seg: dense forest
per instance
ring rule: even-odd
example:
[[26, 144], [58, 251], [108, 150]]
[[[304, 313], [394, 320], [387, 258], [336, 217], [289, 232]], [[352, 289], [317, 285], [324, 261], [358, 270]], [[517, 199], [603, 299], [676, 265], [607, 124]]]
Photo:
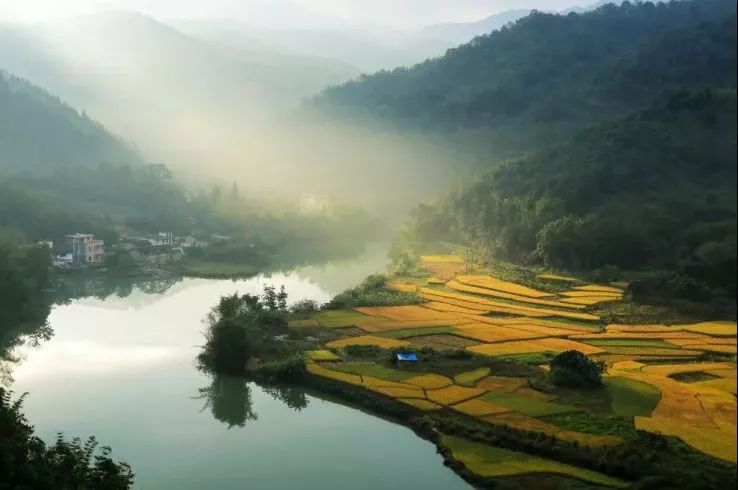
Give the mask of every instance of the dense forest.
[[84, 114], [65, 104], [58, 99], [24, 80], [0, 71], [0, 166], [0, 175], [17, 174], [33, 174], [67, 166], [95, 164], [102, 162], [125, 163], [140, 163], [141, 159], [135, 150]]
[[568, 142], [495, 166], [469, 186], [435, 206], [421, 206], [415, 211], [408, 234], [420, 242], [438, 239], [485, 243], [493, 256], [518, 262], [538, 262], [552, 268], [582, 271], [611, 266], [627, 269], [640, 268], [678, 270], [731, 294], [735, 294], [736, 240], [736, 90], [710, 90], [678, 91], [659, 100], [650, 108], [586, 130]]
[[735, 86], [736, 80], [736, 4], [731, 0], [700, 0], [663, 3], [623, 3], [620, 7], [610, 4], [588, 13], [561, 15], [536, 12], [516, 22], [447, 52], [445, 56], [429, 60], [410, 68], [402, 67], [367, 76], [327, 90], [313, 99], [310, 105], [320, 113], [415, 130], [433, 130], [446, 135], [454, 134], [469, 147], [483, 151], [483, 159], [507, 157], [569, 137], [590, 124], [646, 106], [663, 91], [693, 85]]

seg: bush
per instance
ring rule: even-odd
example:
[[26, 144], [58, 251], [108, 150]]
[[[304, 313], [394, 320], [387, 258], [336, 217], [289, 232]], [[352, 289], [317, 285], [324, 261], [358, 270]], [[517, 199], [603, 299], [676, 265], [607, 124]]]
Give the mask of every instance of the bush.
[[268, 381], [276, 381], [293, 382], [302, 379], [306, 372], [306, 361], [303, 353], [295, 353], [289, 357], [265, 363], [261, 366], [259, 372]]
[[571, 350], [559, 354], [553, 358], [550, 364], [549, 380], [554, 384], [560, 386], [565, 386], [577, 388], [591, 388], [601, 386], [601, 376], [605, 369], [605, 363], [601, 361], [594, 361], [590, 359], [581, 352], [575, 350]]
[[293, 313], [310, 313], [315, 312], [319, 310], [319, 306], [317, 302], [313, 300], [308, 299], [304, 299], [297, 302], [290, 307], [290, 311]]

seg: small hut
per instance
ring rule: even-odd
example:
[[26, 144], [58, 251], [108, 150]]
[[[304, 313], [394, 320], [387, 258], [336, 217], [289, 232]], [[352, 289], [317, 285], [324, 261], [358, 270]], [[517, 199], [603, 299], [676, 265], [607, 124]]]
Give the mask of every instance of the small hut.
[[416, 353], [412, 352], [408, 352], [404, 353], [396, 353], [396, 361], [398, 365], [407, 364], [414, 364], [418, 362], [418, 358]]

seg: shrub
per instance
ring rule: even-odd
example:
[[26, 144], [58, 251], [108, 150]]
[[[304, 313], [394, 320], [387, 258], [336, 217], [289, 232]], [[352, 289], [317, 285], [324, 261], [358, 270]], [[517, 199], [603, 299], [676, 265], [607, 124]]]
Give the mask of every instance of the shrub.
[[589, 388], [601, 386], [602, 383], [601, 376], [605, 369], [605, 363], [601, 361], [594, 361], [590, 359], [581, 352], [574, 350], [570, 350], [561, 353], [554, 357], [550, 363], [549, 380], [554, 384], [560, 386], [565, 386], [577, 388]]

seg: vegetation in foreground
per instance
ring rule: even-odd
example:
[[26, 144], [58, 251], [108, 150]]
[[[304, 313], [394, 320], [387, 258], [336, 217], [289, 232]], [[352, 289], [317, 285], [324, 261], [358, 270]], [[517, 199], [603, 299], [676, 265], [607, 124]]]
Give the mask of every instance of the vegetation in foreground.
[[110, 447], [102, 447], [98, 452], [98, 443], [93, 436], [84, 442], [79, 439], [66, 440], [60, 433], [54, 444], [48, 446], [37, 436], [21, 412], [23, 397], [13, 400], [12, 393], [0, 387], [0, 487], [8, 488], [59, 489], [106, 489], [115, 490], [132, 488], [135, 477], [129, 465], [112, 459]]

